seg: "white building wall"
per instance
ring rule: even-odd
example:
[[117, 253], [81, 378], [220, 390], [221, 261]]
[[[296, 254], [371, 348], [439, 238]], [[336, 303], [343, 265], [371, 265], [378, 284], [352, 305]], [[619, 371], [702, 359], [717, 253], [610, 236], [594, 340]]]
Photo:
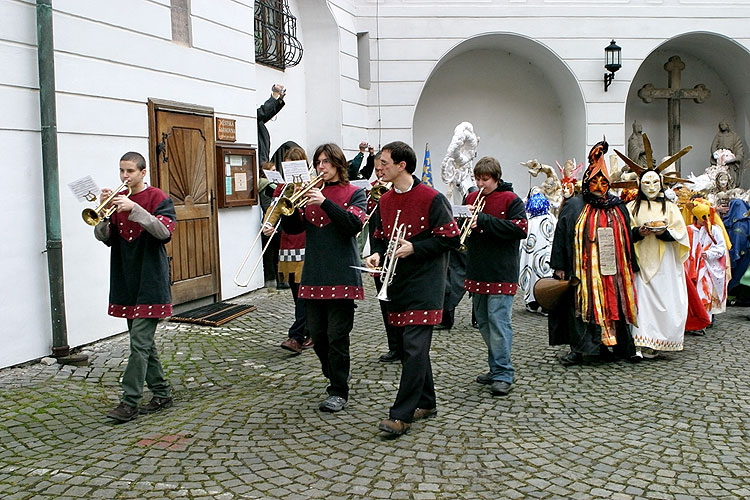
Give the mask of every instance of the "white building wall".
[[[585, 142], [568, 154], [582, 160], [590, 147], [605, 135], [612, 148], [623, 149], [631, 129], [625, 122], [626, 103], [633, 78], [647, 56], [667, 40], [687, 32], [712, 32], [726, 36], [749, 48], [750, 38], [745, 26], [750, 15], [750, 1], [722, 2], [720, 9], [714, 1], [662, 0], [604, 1], [600, 2], [527, 0], [457, 1], [381, 0], [377, 2], [357, 2], [357, 20], [360, 31], [371, 31], [374, 86], [369, 97], [369, 104], [379, 112], [369, 112], [369, 125], [380, 135], [382, 144], [394, 139], [414, 142], [415, 112], [427, 78], [448, 52], [469, 38], [492, 33], [514, 34], [532, 39], [549, 48], [572, 71], [582, 90], [585, 104], [586, 125]], [[603, 89], [604, 49], [613, 38], [622, 48], [622, 67], [607, 93]], [[433, 166], [439, 163], [444, 152], [432, 149]], [[446, 117], [456, 123], [471, 117]], [[424, 145], [414, 144], [419, 156]], [[743, 130], [747, 120], [743, 115], [740, 125]], [[556, 158], [544, 158], [544, 162], [551, 163]], [[447, 143], [451, 137], [439, 138]]]
[[[171, 42], [170, 0], [135, 0], [127, 2], [103, 2], [92, 0], [56, 0], [53, 4], [61, 212], [68, 339], [72, 348], [125, 330], [124, 321], [107, 317], [109, 250], [93, 238], [92, 229], [80, 220], [83, 207], [72, 195], [66, 184], [89, 174], [102, 188], [119, 186], [118, 159], [127, 150], [139, 151], [148, 158], [148, 98], [158, 98], [212, 107], [218, 116], [237, 119], [237, 142], [257, 144], [256, 113], [257, 102], [253, 36], [253, 2], [249, 0], [191, 0], [192, 47]], [[0, 75], [0, 100], [4, 111], [0, 120], [0, 146], [9, 165], [14, 165], [2, 190], [18, 229], [11, 245], [3, 245], [0, 295], [3, 323], [0, 342], [7, 347], [0, 352], [0, 367], [46, 355], [52, 350], [46, 263], [39, 124], [35, 2], [28, 0], [0, 0], [0, 61], [12, 69]], [[260, 224], [257, 206], [219, 210], [220, 255], [223, 297], [228, 298], [248, 291], [230, 283], [235, 268]], [[253, 285], [262, 286], [262, 277]]]

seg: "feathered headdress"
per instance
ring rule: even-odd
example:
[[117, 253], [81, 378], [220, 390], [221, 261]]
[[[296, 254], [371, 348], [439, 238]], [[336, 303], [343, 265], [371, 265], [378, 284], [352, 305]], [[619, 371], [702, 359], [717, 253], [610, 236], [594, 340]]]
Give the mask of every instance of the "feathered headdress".
[[[640, 180], [647, 171], [653, 171], [657, 173], [662, 181], [662, 185], [680, 183], [689, 183], [690, 181], [676, 176], [670, 173], [666, 174], [662, 174], [663, 170], [674, 163], [692, 149], [692, 146], [687, 146], [675, 154], [666, 158], [663, 162], [656, 166], [653, 158], [652, 147], [647, 136], [644, 132], [642, 135], [647, 163], [648, 167], [644, 167], [636, 163], [615, 148], [615, 152], [630, 168], [634, 172], [638, 175]], [[638, 187], [638, 181], [620, 181], [622, 182], [613, 183], [611, 187], [622, 188], [631, 188]]]

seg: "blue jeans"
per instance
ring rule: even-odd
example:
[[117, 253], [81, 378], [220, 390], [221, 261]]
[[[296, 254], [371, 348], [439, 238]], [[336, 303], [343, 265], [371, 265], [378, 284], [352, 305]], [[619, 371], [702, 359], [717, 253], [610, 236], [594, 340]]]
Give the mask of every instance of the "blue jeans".
[[512, 384], [514, 377], [514, 370], [511, 363], [511, 352], [513, 332], [511, 325], [512, 295], [486, 295], [475, 293], [472, 298], [473, 306], [480, 332], [488, 348], [488, 361], [489, 369], [493, 381], [504, 381]]

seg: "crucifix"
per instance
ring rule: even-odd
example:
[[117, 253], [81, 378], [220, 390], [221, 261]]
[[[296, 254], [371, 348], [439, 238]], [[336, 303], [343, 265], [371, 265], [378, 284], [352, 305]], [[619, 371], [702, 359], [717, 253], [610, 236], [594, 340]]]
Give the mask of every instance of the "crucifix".
[[[664, 66], [669, 76], [669, 88], [656, 88], [651, 84], [646, 84], [638, 91], [638, 95], [644, 103], [650, 103], [655, 99], [667, 99], [668, 103], [668, 155], [673, 155], [681, 150], [680, 99], [692, 99], [699, 104], [704, 102], [711, 94], [710, 90], [703, 84], [699, 84], [691, 89], [681, 89], [681, 72], [685, 69], [685, 65], [678, 56], [672, 56]], [[680, 160], [675, 165], [678, 175], [680, 174]]]

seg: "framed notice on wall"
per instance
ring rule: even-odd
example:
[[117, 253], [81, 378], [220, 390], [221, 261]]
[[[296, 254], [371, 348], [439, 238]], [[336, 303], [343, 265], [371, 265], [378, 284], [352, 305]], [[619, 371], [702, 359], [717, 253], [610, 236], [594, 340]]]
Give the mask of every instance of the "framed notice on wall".
[[217, 199], [219, 208], [224, 208], [240, 206], [257, 205], [256, 150], [249, 145], [216, 143], [217, 181]]

